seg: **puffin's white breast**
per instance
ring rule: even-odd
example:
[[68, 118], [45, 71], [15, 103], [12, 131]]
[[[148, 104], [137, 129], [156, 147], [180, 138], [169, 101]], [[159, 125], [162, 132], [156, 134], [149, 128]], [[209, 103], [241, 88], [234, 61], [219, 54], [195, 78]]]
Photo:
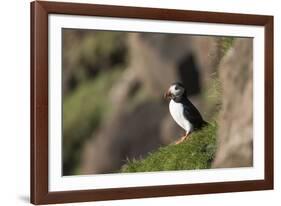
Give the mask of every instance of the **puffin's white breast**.
[[176, 123], [180, 126], [188, 133], [192, 130], [192, 125], [184, 116], [184, 109], [182, 104], [180, 103], [178, 103], [173, 100], [171, 100], [169, 104], [169, 108], [171, 116], [172, 116]]

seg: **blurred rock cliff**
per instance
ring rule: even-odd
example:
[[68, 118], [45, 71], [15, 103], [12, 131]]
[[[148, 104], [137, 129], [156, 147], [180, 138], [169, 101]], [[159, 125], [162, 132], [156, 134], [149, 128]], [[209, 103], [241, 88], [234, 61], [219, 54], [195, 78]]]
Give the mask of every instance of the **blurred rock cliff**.
[[236, 41], [231, 49], [222, 60], [219, 69], [221, 84], [223, 85], [222, 98], [222, 108], [219, 115], [218, 123], [219, 127], [218, 134], [218, 148], [215, 160], [212, 167], [233, 167], [252, 166], [253, 162], [253, 85], [253, 49], [252, 41], [247, 39], [242, 39]]

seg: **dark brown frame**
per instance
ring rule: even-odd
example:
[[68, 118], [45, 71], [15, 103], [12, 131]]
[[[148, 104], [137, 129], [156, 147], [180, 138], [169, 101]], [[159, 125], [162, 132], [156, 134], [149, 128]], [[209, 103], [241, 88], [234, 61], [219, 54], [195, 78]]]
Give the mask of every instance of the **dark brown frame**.
[[[35, 1], [31, 3], [31, 203], [36, 204], [61, 203], [72, 202], [134, 198], [156, 197], [212, 193], [229, 192], [259, 190], [273, 189], [273, 85], [273, 16], [223, 13], [162, 9], [112, 6], [87, 4], [67, 3]], [[259, 180], [227, 182], [208, 183], [177, 185], [155, 186], [126, 188], [85, 190], [50, 192], [48, 190], [48, 14], [63, 14], [114, 17], [127, 18], [154, 19], [160, 20], [179, 21], [232, 24], [264, 26], [265, 30], [265, 78], [264, 82], [265, 90], [265, 162], [265, 180]]]

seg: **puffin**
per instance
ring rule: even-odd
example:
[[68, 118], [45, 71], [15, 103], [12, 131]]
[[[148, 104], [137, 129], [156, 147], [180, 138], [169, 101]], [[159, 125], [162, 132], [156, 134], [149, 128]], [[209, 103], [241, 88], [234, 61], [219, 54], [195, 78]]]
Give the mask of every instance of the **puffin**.
[[182, 142], [187, 139], [190, 134], [194, 131], [202, 129], [202, 128], [208, 124], [202, 117], [199, 111], [198, 110], [187, 97], [186, 93], [186, 89], [184, 87], [182, 83], [177, 82], [172, 84], [171, 85], [168, 90], [164, 95], [165, 98], [170, 100], [169, 105], [169, 111], [171, 115], [174, 120], [179, 126], [185, 130], [186, 134], [186, 135], [180, 138], [175, 144], [178, 144]]

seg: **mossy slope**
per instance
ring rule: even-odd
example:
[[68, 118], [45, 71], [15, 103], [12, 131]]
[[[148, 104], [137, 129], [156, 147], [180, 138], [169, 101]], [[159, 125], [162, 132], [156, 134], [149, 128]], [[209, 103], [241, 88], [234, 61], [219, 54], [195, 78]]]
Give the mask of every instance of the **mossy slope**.
[[212, 161], [214, 158], [216, 147], [216, 123], [211, 123], [206, 127], [199, 131], [192, 133], [189, 139], [177, 145], [172, 144], [161, 148], [149, 154], [146, 158], [139, 160], [131, 160], [127, 162], [127, 164], [122, 167], [121, 171], [129, 173], [130, 172], [140, 172], [163, 171], [182, 170], [205, 169], [210, 168]]

